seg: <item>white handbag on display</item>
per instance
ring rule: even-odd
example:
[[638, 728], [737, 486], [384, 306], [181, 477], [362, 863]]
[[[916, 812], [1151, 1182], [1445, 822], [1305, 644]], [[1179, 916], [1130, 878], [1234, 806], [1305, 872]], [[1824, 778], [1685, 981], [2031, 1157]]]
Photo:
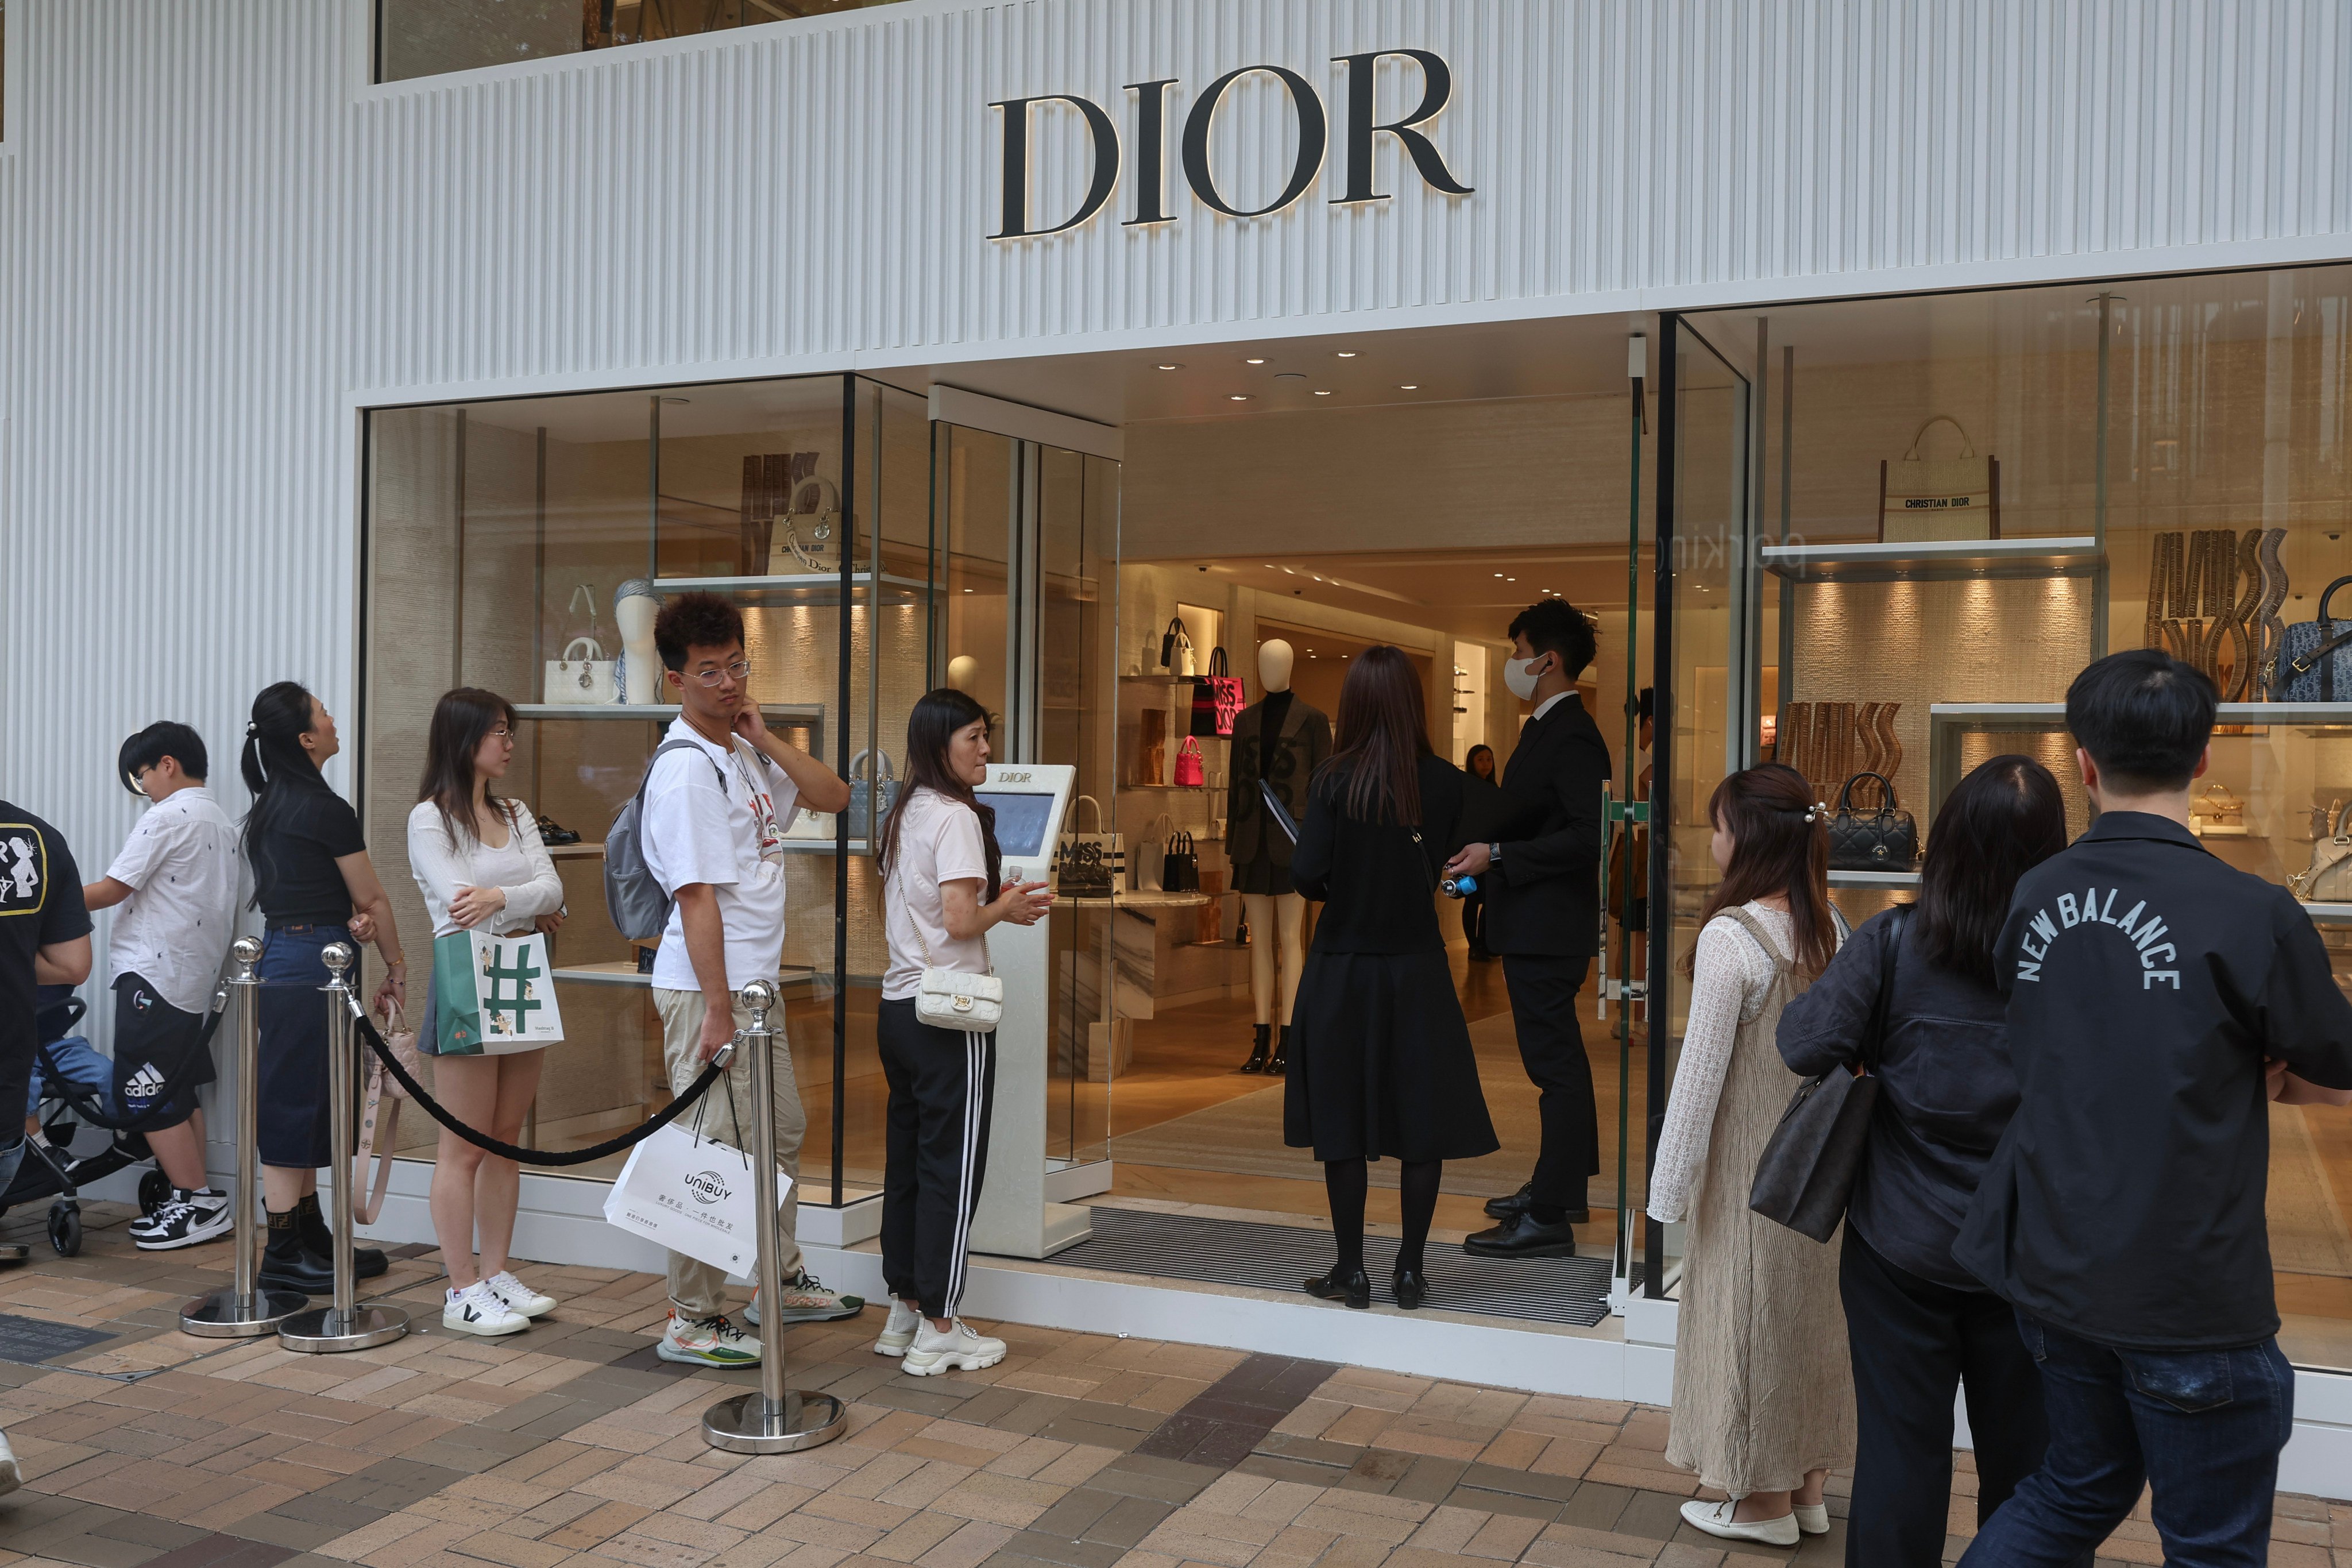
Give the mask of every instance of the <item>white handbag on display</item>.
[[[992, 1033], [1001, 1023], [1004, 991], [1003, 980], [992, 973], [992, 961], [988, 973], [979, 974], [935, 966], [921, 928], [909, 908], [908, 925], [914, 931], [924, 963], [915, 1000], [917, 1020], [932, 1026], [961, 1033]], [[898, 882], [898, 897], [905, 899], [904, 882], [893, 868], [893, 879]], [[982, 940], [984, 957], [988, 951], [984, 934]]]
[[543, 700], [551, 705], [603, 705], [615, 702], [616, 661], [607, 659], [602, 645], [593, 637], [583, 636], [572, 638], [560, 659], [544, 663]]
[[847, 539], [836, 485], [821, 476], [810, 475], [793, 483], [788, 491], [787, 508], [774, 517], [775, 536], [771, 542], [768, 571], [772, 575], [839, 573]]

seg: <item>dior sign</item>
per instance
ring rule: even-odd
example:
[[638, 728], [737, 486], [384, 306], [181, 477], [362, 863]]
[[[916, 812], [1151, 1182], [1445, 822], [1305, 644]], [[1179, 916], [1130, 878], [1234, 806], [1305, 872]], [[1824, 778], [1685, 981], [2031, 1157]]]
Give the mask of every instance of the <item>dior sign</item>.
[[[1303, 197], [1321, 172], [1331, 136], [1324, 101], [1307, 77], [1281, 66], [1261, 65], [1230, 70], [1207, 85], [1182, 116], [1178, 163], [1183, 180], [1199, 204], [1227, 217], [1248, 219], [1277, 213]], [[1047, 94], [994, 101], [1001, 117], [1001, 227], [991, 239], [1037, 237], [1073, 230], [1094, 219], [1109, 203], [1122, 174], [1124, 152], [1118, 128], [1108, 111], [1090, 100], [1072, 94]], [[1330, 205], [1360, 205], [1389, 199], [1374, 187], [1374, 152], [1379, 135], [1394, 136], [1424, 184], [1452, 196], [1474, 194], [1452, 174], [1435, 143], [1423, 129], [1448, 105], [1453, 83], [1447, 62], [1430, 50], [1391, 49], [1336, 57], [1346, 80], [1339, 131], [1342, 184]], [[1238, 207], [1217, 184], [1211, 164], [1210, 145], [1221, 105], [1237, 82], [1250, 76], [1270, 77], [1285, 88], [1297, 142], [1286, 183], [1270, 203], [1255, 208]], [[1030, 141], [1033, 107], [1058, 103], [1076, 109], [1085, 126], [1091, 156], [1087, 189], [1073, 213], [1057, 222], [1037, 222], [1030, 210]], [[1181, 87], [1180, 79], [1160, 79], [1126, 85], [1133, 99], [1133, 211], [1121, 224], [1129, 227], [1174, 222], [1166, 184], [1169, 89]], [[1375, 93], [1379, 61], [1406, 58], [1420, 67], [1422, 100], [1411, 113], [1384, 123], [1376, 120]]]

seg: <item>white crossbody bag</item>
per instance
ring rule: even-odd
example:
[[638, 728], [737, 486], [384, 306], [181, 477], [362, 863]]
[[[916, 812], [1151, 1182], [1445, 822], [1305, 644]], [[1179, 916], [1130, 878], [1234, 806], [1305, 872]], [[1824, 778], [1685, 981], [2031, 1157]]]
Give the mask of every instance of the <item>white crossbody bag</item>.
[[[980, 974], [935, 966], [919, 920], [908, 903], [908, 919], [924, 962], [915, 1002], [918, 1021], [939, 1028], [965, 1033], [993, 1033], [1003, 1017], [1003, 982], [992, 972]], [[902, 900], [907, 894], [898, 866], [891, 868]], [[982, 939], [984, 957], [988, 949], [984, 934]]]

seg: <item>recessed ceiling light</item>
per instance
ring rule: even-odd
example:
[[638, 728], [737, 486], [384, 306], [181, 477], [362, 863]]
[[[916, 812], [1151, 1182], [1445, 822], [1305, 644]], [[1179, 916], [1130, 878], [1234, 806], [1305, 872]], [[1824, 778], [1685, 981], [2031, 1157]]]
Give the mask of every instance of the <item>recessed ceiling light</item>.
[[1304, 373], [1277, 373], [1275, 378], [1277, 382], [1302, 382], [1307, 379]]
[[1408, 391], [1418, 390], [1418, 384], [1400, 384], [1400, 390], [1404, 390]]
[[972, 593], [974, 590], [970, 587], [964, 587], [961, 591], [967, 594]]
[[1181, 363], [1167, 363], [1158, 364], [1157, 368], [1162, 372], [1175, 371], [1182, 368]]
[[1249, 401], [1251, 397], [1247, 395], [1229, 395], [1229, 400], [1237, 402]]
[[1354, 351], [1339, 351], [1336, 353], [1335, 357], [1345, 359], [1351, 359], [1358, 356], [1358, 353]]
[[1319, 390], [1315, 391], [1314, 395], [1320, 397], [1327, 397], [1333, 395], [1329, 390]]
[[1504, 575], [1502, 573], [1496, 573], [1492, 575], [1500, 580]]
[[1266, 363], [1263, 357], [1251, 357], [1245, 359], [1244, 363], [1253, 365], [1261, 365]]
[[1507, 578], [1507, 581], [1511, 582], [1516, 582], [1516, 576]]

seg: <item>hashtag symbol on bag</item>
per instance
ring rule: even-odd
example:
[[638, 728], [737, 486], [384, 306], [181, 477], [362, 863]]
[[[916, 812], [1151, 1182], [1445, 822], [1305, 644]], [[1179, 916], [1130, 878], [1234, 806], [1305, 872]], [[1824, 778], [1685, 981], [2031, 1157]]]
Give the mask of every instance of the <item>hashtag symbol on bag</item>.
[[482, 1011], [492, 1016], [506, 1015], [510, 1019], [506, 1032], [520, 1036], [527, 1031], [527, 1014], [544, 1005], [533, 994], [530, 982], [541, 977], [542, 972], [529, 963], [529, 946], [518, 944], [512, 966], [507, 964], [507, 948], [494, 944], [482, 973], [489, 983], [489, 993], [483, 1000]]

